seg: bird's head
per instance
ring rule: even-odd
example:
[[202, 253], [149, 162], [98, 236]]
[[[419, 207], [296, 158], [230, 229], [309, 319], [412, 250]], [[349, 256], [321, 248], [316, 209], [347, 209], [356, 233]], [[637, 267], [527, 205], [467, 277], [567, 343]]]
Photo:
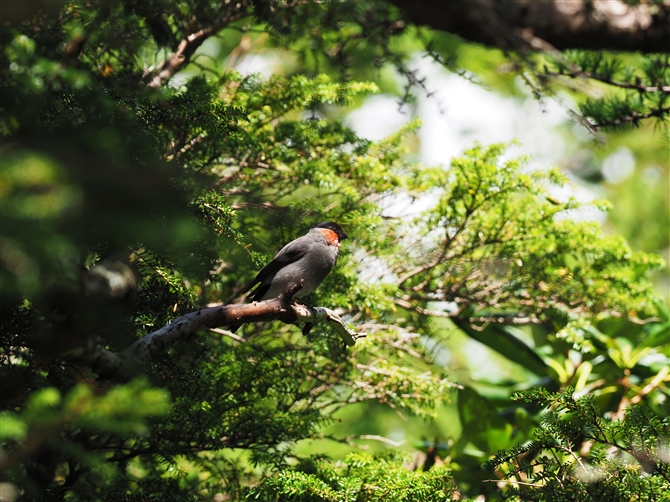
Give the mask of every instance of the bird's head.
[[326, 234], [329, 231], [334, 233], [336, 237], [338, 243], [348, 238], [348, 236], [344, 230], [336, 223], [331, 221], [329, 222], [323, 222], [316, 225], [312, 228], [323, 229], [322, 231], [330, 243], [330, 240]]

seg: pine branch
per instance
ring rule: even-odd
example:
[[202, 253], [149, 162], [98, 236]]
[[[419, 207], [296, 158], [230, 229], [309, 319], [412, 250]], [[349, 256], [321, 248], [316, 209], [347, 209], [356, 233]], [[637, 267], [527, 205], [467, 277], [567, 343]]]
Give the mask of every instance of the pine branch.
[[645, 85], [640, 82], [635, 84], [633, 83], [614, 80], [611, 75], [599, 74], [594, 72], [579, 70], [575, 70], [556, 72], [544, 68], [544, 76], [557, 77], [584, 78], [599, 81], [603, 83], [624, 89], [629, 89], [647, 93], [662, 92], [660, 93], [670, 94], [670, 85], [665, 85], [651, 86]]
[[643, 120], [654, 117], [661, 119], [666, 115], [670, 114], [670, 106], [659, 108], [643, 114], [634, 111], [629, 114], [612, 119], [600, 122], [590, 123], [591, 126], [596, 128], [607, 127], [613, 127], [631, 125], [636, 125]]

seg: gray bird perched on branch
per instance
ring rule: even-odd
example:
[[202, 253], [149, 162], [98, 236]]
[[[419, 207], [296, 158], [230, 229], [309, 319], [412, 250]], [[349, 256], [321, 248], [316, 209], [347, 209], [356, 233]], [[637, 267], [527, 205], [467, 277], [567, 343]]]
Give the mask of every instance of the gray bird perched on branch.
[[[336, 263], [339, 252], [340, 242], [349, 237], [336, 222], [323, 222], [313, 226], [307, 234], [297, 238], [289, 243], [280, 250], [272, 261], [261, 270], [253, 281], [242, 293], [243, 294], [255, 287], [246, 301], [259, 301], [274, 298], [287, 291], [291, 286], [303, 281], [302, 286], [293, 296], [302, 297], [314, 291], [323, 281]], [[228, 329], [234, 333], [241, 325], [233, 325]]]

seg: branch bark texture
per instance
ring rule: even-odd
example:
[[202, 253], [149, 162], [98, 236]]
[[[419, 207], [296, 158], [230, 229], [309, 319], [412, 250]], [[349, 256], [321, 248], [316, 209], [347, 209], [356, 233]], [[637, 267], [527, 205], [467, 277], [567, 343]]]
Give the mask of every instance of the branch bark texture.
[[223, 24], [200, 30], [196, 33], [190, 35], [185, 39], [181, 41], [177, 49], [161, 63], [157, 70], [152, 75], [147, 87], [152, 88], [159, 88], [173, 76], [190, 62], [191, 58], [195, 52], [204, 42], [208, 37], [216, 33], [219, 29], [223, 28]]
[[667, 0], [661, 4], [643, 2], [635, 7], [620, 0], [450, 0], [388, 0], [407, 14], [413, 23], [456, 34], [466, 40], [509, 50], [530, 49], [545, 50], [531, 41], [543, 41], [560, 50], [571, 49], [639, 51], [646, 53], [666, 52], [670, 46], [670, 4]]
[[248, 0], [240, 0], [242, 1], [232, 3], [221, 13], [221, 17], [217, 20], [213, 20], [211, 25], [194, 31], [181, 40], [177, 48], [156, 68], [143, 77], [148, 80], [147, 87], [155, 89], [160, 87], [165, 84], [178, 72], [188, 65], [197, 49], [210, 37], [215, 35], [220, 31], [231, 23], [238, 20], [243, 17], [250, 15], [248, 8]]
[[352, 346], [357, 339], [365, 336], [352, 331], [341, 318], [331, 310], [323, 307], [310, 307], [293, 303], [290, 293], [274, 299], [246, 304], [234, 304], [208, 308], [187, 314], [176, 319], [168, 325], [148, 334], [135, 342], [121, 353], [114, 352], [105, 348], [100, 340], [90, 339], [86, 345], [65, 355], [67, 359], [88, 366], [101, 377], [127, 380], [139, 372], [147, 364], [174, 346], [191, 338], [201, 329], [205, 327], [213, 328], [237, 324], [278, 320], [290, 324], [300, 321], [305, 323], [328, 322], [341, 337], [347, 346]]

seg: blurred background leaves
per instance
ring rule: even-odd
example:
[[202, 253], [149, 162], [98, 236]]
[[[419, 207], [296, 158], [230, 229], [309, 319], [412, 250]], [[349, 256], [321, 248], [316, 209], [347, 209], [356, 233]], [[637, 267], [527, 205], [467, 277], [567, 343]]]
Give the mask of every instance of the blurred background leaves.
[[[150, 1], [3, 3], [1, 85], [0, 387], [3, 495], [26, 500], [380, 500], [452, 500], [507, 496], [521, 500], [551, 500], [569, 493], [580, 500], [660, 500], [668, 486], [670, 319], [665, 262], [670, 244], [668, 172], [668, 55], [599, 50], [538, 51], [523, 45], [482, 45], [416, 23], [392, 2]], [[318, 325], [304, 338], [296, 327], [271, 323], [245, 326], [240, 339], [223, 330], [204, 332], [150, 364], [146, 377], [124, 383], [102, 379], [67, 356], [91, 343], [120, 351], [144, 335], [203, 305], [231, 301], [281, 246], [324, 219], [338, 221], [353, 238], [343, 245], [338, 265], [309, 302], [335, 309], [368, 337], [346, 352], [329, 328]], [[521, 147], [509, 144], [514, 133], [521, 137]], [[659, 22], [668, 9], [656, 5]]]

